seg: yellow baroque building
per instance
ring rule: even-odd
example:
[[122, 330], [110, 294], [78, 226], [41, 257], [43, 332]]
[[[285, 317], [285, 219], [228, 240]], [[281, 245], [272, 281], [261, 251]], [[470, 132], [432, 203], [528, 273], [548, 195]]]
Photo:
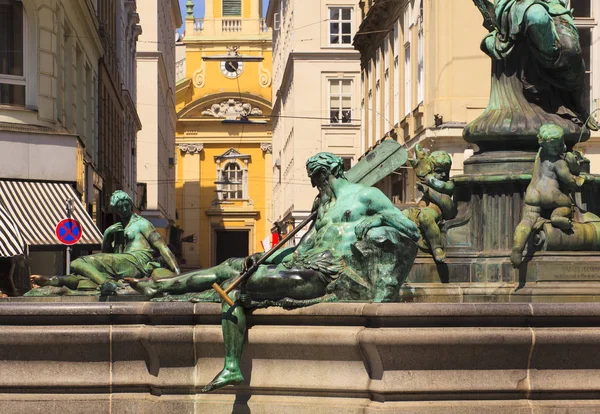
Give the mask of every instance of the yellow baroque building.
[[176, 130], [176, 189], [177, 225], [182, 231], [182, 266], [189, 268], [205, 268], [216, 264], [229, 257], [240, 257], [263, 251], [269, 247], [271, 235], [272, 152], [271, 93], [272, 42], [271, 35], [262, 18], [262, 2], [258, 0], [206, 0], [204, 19], [193, 18], [193, 1], [189, 0], [184, 39], [178, 46], [176, 104], [178, 116]]

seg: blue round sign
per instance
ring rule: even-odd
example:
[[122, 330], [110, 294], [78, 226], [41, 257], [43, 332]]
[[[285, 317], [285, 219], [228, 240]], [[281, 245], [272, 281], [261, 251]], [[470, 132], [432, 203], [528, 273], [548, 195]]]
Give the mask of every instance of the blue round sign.
[[65, 219], [60, 221], [56, 227], [55, 232], [57, 237], [60, 242], [66, 245], [72, 245], [76, 243], [81, 239], [82, 233], [82, 229], [80, 224], [77, 220], [71, 219]]

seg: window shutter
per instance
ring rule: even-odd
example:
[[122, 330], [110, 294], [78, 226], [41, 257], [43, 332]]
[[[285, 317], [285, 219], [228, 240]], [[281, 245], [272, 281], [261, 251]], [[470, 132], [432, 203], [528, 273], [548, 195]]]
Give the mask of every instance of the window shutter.
[[223, 0], [223, 16], [241, 16], [241, 0]]

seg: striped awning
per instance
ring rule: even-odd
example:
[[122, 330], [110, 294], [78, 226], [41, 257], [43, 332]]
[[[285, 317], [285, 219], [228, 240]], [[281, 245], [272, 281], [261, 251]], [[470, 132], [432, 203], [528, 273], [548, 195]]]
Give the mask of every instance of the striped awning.
[[10, 215], [0, 202], [0, 257], [12, 257], [25, 254], [25, 243], [16, 224]]
[[4, 208], [6, 214], [10, 217], [20, 233], [25, 244], [29, 246], [48, 246], [61, 245], [55, 234], [56, 225], [66, 217], [66, 199], [72, 199], [74, 208], [71, 217], [79, 222], [82, 227], [82, 238], [76, 245], [99, 245], [102, 241], [102, 235], [80, 202], [80, 198], [71, 185], [64, 183], [57, 183], [25, 181], [0, 180], [0, 203]]

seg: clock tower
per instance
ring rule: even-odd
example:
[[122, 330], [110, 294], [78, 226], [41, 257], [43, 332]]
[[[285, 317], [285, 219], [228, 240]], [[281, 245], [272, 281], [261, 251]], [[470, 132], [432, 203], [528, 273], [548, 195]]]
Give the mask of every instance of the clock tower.
[[271, 238], [271, 205], [273, 161], [271, 151], [272, 123], [270, 117], [271, 109], [272, 35], [264, 21], [261, 0], [205, 0], [205, 16], [194, 16], [194, 5], [201, 0], [188, 0], [185, 24], [185, 35], [178, 45], [176, 97], [176, 108], [178, 115], [175, 155], [177, 210], [177, 225], [183, 231], [181, 249], [184, 266], [195, 268], [212, 266], [229, 257], [238, 257], [264, 251]]

